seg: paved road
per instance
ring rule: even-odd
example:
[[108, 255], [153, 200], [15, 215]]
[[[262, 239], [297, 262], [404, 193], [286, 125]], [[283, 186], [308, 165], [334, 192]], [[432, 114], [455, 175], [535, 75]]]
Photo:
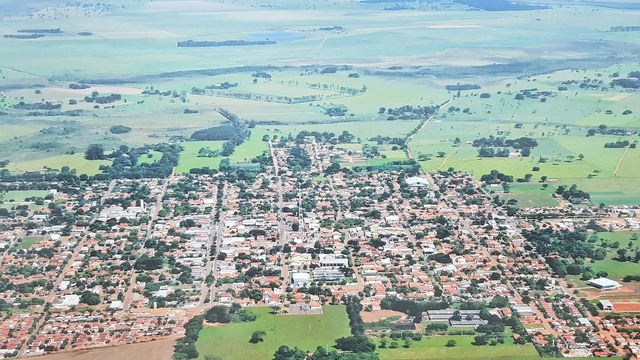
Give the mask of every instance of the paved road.
[[[207, 261], [203, 275], [204, 280], [211, 273], [216, 279], [218, 278], [217, 269], [217, 265], [218, 261], [216, 257], [211, 257], [209, 254], [213, 245], [219, 251], [221, 247], [223, 236], [224, 238], [224, 221], [226, 216], [226, 212], [220, 209], [220, 213], [219, 220], [213, 223], [210, 230], [209, 242], [208, 242], [206, 251]], [[203, 279], [201, 287], [199, 306], [201, 308], [207, 308], [211, 306], [203, 302], [209, 294], [210, 301], [214, 301], [217, 290], [215, 282], [209, 287]], [[227, 193], [227, 185], [225, 181], [222, 195], [223, 203]], [[215, 216], [215, 211], [213, 211], [211, 216]], [[216, 195], [216, 204], [217, 202], [217, 193]]]
[[[168, 179], [165, 179], [160, 192], [156, 196], [156, 201], [149, 206], [149, 220], [147, 224], [147, 229], [145, 237], [142, 241], [145, 241], [152, 238], [153, 224], [157, 217], [162, 205], [163, 198], [166, 192], [170, 180], [173, 179], [174, 174], [172, 173]], [[133, 301], [134, 291], [136, 284], [137, 273], [132, 269], [128, 287], [123, 301], [123, 309], [129, 309]], [[149, 250], [143, 246], [140, 252], [140, 255], [146, 254]]]

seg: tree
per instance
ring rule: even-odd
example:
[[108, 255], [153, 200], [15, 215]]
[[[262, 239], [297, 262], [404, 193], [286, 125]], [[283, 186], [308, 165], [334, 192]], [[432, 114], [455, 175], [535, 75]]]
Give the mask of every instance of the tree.
[[250, 340], [249, 341], [250, 343], [255, 344], [264, 341], [263, 337], [266, 335], [266, 332], [261, 330], [257, 331], [255, 331], [253, 332]]
[[486, 345], [487, 343], [485, 337], [480, 335], [481, 336], [476, 336], [475, 335], [473, 344], [479, 346]]
[[217, 305], [208, 310], [205, 315], [205, 320], [209, 322], [216, 323], [216, 322], [221, 323], [230, 323], [231, 319], [230, 315], [226, 306], [222, 305]]
[[456, 341], [454, 340], [448, 340], [448, 341], [445, 346], [448, 347], [455, 347], [456, 345]]
[[98, 305], [100, 302], [100, 298], [98, 294], [88, 291], [86, 291], [82, 293], [80, 300], [81, 303], [84, 303], [88, 305]]
[[196, 221], [193, 219], [185, 219], [180, 222], [180, 226], [188, 229], [197, 225]]
[[284, 345], [278, 348], [278, 349], [274, 354], [273, 360], [306, 360], [306, 353], [296, 347], [290, 348]]
[[99, 144], [90, 144], [85, 153], [85, 158], [88, 160], [102, 160], [106, 158], [104, 154], [104, 149], [103, 145]]
[[620, 261], [624, 262], [627, 261], [626, 255], [627, 251], [627, 249], [620, 249], [618, 250], [617, 251], [617, 256], [618, 254], [617, 260]]
[[348, 351], [358, 353], [374, 352], [376, 346], [366, 336], [362, 335], [357, 335], [355, 336], [343, 337], [336, 339], [336, 343], [335, 347], [340, 350], [344, 351]]

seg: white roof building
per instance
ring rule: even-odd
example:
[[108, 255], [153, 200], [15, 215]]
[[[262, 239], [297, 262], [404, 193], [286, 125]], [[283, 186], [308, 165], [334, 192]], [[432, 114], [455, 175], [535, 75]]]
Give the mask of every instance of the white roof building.
[[602, 277], [601, 278], [593, 279], [589, 280], [588, 283], [590, 285], [603, 290], [615, 289], [622, 286], [619, 282]]
[[79, 305], [80, 301], [80, 295], [65, 295], [62, 300], [62, 303], [59, 305], [71, 307]]
[[412, 177], [408, 178], [405, 180], [410, 187], [429, 187], [429, 183], [426, 179], [419, 177], [415, 176], [417, 177]]

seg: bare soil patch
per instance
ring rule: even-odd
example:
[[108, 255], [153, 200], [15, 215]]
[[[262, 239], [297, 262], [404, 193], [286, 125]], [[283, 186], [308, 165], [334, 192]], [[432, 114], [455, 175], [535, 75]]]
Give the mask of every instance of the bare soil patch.
[[379, 321], [385, 318], [388, 318], [392, 316], [401, 316], [405, 318], [406, 314], [397, 311], [389, 310], [378, 310], [369, 312], [366, 311], [360, 312], [364, 322], [370, 323]]
[[613, 305], [616, 312], [640, 312], [640, 303], [628, 303], [614, 302]]
[[65, 352], [50, 355], [46, 355], [43, 359], [48, 360], [66, 360], [70, 359], [77, 360], [111, 360], [115, 359], [122, 360], [170, 360], [173, 353], [173, 346], [175, 343], [175, 339], [167, 339], [142, 343], [85, 350]]

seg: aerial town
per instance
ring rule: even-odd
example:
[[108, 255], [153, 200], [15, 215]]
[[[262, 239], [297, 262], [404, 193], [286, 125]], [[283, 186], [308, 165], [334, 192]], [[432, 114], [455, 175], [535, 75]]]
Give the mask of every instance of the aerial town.
[[[255, 159], [260, 171], [221, 166], [219, 174], [172, 175], [165, 179], [58, 182], [19, 182], [2, 184], [5, 190], [48, 190], [46, 197], [15, 202], [13, 208], [0, 219], [3, 232], [0, 238], [0, 308], [9, 309], [0, 321], [0, 353], [10, 358], [183, 337], [187, 321], [215, 306], [271, 307], [280, 313], [320, 314], [324, 306], [341, 303], [346, 296], [358, 296], [363, 314], [392, 309], [407, 314], [389, 327], [419, 333], [430, 330], [429, 321], [449, 322], [450, 327], [485, 328], [508, 317], [509, 332], [487, 331], [486, 343], [510, 337], [517, 343], [533, 343], [540, 353], [558, 356], [638, 356], [640, 343], [637, 337], [640, 320], [633, 315], [608, 316], [614, 310], [637, 310], [639, 305], [627, 301], [624, 295], [635, 292], [635, 283], [610, 280], [605, 273], [592, 274], [585, 289], [576, 289], [564, 279], [553, 259], [569, 258], [565, 250], [541, 243], [536, 235], [586, 233], [588, 238], [600, 231], [638, 230], [638, 211], [627, 207], [587, 207], [525, 208], [514, 214], [489, 185], [461, 172], [443, 171], [426, 174], [409, 161], [375, 171], [341, 168], [335, 160], [351, 156], [340, 146], [327, 141], [335, 134], [303, 132], [294, 136], [268, 139], [270, 151]], [[410, 304], [428, 304], [418, 314]], [[366, 330], [370, 337], [380, 336], [380, 332]], [[569, 264], [565, 270], [575, 275]]]

